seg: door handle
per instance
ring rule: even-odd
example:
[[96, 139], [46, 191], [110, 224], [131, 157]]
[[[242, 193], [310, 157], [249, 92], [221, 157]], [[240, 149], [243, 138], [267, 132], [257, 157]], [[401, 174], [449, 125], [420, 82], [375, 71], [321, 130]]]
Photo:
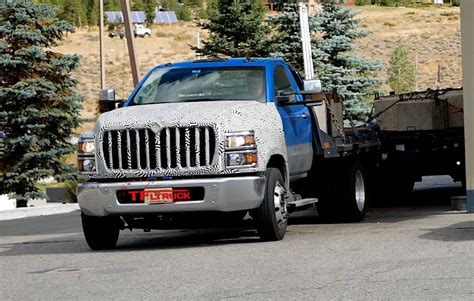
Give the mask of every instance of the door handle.
[[309, 115], [305, 113], [303, 113], [299, 116], [304, 119], [305, 119], [309, 117]]

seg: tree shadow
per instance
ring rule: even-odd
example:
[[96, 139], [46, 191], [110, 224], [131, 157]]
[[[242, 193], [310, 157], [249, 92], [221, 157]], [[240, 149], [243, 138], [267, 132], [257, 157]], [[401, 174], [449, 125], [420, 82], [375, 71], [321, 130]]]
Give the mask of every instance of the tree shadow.
[[428, 232], [419, 236], [420, 238], [425, 239], [440, 241], [447, 241], [451, 242], [462, 241], [474, 241], [474, 221], [469, 221], [467, 222], [463, 222], [454, 224], [447, 227], [440, 228], [434, 229], [427, 229]]

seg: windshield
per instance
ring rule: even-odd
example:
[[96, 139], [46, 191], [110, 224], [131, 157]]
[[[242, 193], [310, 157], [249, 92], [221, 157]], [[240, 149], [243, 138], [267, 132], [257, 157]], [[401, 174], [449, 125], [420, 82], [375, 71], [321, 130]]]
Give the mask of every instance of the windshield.
[[221, 67], [215, 68], [196, 68], [185, 69], [159, 69], [153, 72], [145, 81], [133, 99], [133, 104], [138, 105], [161, 103], [172, 103], [176, 102], [234, 100], [246, 100], [265, 101], [265, 89], [264, 68], [254, 68], [250, 67], [242, 68]]

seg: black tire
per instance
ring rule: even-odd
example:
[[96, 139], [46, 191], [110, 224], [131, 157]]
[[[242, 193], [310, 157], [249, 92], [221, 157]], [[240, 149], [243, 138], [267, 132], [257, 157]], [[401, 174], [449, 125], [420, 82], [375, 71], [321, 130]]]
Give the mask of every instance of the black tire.
[[84, 213], [81, 213], [82, 225], [85, 238], [87, 243], [92, 250], [101, 250], [112, 249], [115, 247], [118, 240], [120, 228], [120, 218], [116, 216], [97, 217], [85, 215]]
[[[285, 237], [288, 221], [288, 214], [286, 208], [285, 183], [281, 172], [276, 168], [268, 168], [266, 172], [266, 184], [264, 200], [260, 206], [253, 215], [256, 221], [258, 231], [260, 238], [264, 241], [276, 241], [281, 240]], [[280, 197], [283, 203], [280, 203], [282, 207], [275, 207], [275, 197]], [[276, 190], [281, 190], [279, 196]]]
[[320, 196], [317, 206], [318, 214], [322, 219], [334, 222], [359, 222], [364, 219], [371, 197], [370, 181], [368, 173], [360, 161], [346, 161], [334, 170], [333, 176], [330, 176], [325, 183], [326, 187], [324, 191]]

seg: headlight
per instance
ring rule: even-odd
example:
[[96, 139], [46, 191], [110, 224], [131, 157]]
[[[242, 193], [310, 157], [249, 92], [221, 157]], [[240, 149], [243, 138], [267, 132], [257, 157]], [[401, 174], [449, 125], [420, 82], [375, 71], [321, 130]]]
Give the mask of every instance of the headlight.
[[244, 132], [239, 132], [231, 133], [226, 135], [226, 149], [238, 149], [243, 148], [241, 149], [255, 148], [256, 146], [256, 142], [255, 135], [253, 131], [246, 131]]
[[78, 144], [78, 153], [91, 154], [93, 154], [95, 151], [95, 145], [94, 141], [80, 141]]
[[95, 160], [94, 158], [83, 158], [79, 157], [78, 160], [78, 170], [81, 172], [94, 172], [96, 171]]
[[258, 162], [258, 156], [255, 135], [254, 131], [243, 131], [239, 132], [234, 132], [226, 134], [225, 139], [225, 159], [226, 167], [230, 169], [235, 168], [249, 168], [256, 167]]
[[229, 168], [250, 167], [255, 167], [257, 164], [258, 158], [257, 154], [257, 150], [253, 151], [240, 152], [232, 153], [227, 153], [226, 156], [226, 166]]
[[96, 172], [95, 149], [95, 145], [93, 137], [89, 136], [80, 136], [77, 148], [78, 149], [77, 164], [78, 169], [81, 174], [95, 174]]

